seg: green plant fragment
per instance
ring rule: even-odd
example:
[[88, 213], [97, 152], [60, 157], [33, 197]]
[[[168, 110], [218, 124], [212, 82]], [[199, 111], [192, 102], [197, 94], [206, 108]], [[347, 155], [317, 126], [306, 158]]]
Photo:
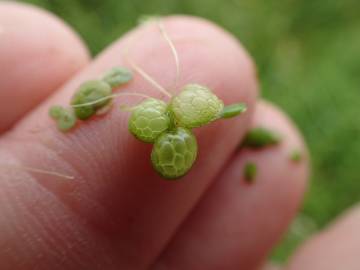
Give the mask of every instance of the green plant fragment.
[[261, 127], [257, 127], [250, 130], [245, 137], [243, 142], [241, 146], [243, 147], [254, 148], [256, 149], [265, 147], [278, 144], [281, 140], [281, 136], [277, 133], [265, 128]]
[[224, 107], [220, 114], [219, 118], [225, 118], [223, 119], [230, 118], [234, 117], [246, 111], [247, 109], [247, 108], [246, 104], [242, 103], [238, 103], [236, 104], [232, 104]]
[[257, 173], [257, 167], [255, 163], [250, 162], [246, 164], [244, 170], [244, 179], [249, 183], [253, 183], [256, 177]]
[[296, 163], [300, 162], [302, 159], [302, 153], [298, 150], [293, 150], [290, 155], [290, 157], [291, 161], [292, 161]]
[[75, 114], [78, 119], [85, 120], [89, 118], [94, 115], [96, 111], [104, 107], [110, 103], [112, 99], [111, 97], [112, 90], [109, 84], [105, 82], [98, 80], [92, 80], [86, 82], [81, 85], [72, 98], [71, 104], [74, 109]]
[[54, 106], [53, 106], [49, 109], [49, 113], [50, 117], [56, 120], [59, 119], [59, 118], [63, 112], [64, 108], [60, 106], [56, 105]]
[[58, 129], [65, 132], [69, 130], [75, 126], [77, 120], [75, 115], [74, 114], [73, 110], [62, 108], [64, 107], [58, 106], [52, 106], [49, 111], [49, 115], [56, 121]]
[[102, 79], [103, 81], [107, 83], [113, 88], [118, 87], [129, 82], [133, 77], [133, 76], [132, 72], [128, 69], [124, 67], [115, 67], [106, 73]]
[[76, 123], [76, 119], [75, 115], [71, 112], [69, 111], [65, 111], [60, 117], [57, 122], [57, 127], [58, 125], [59, 130], [63, 131], [67, 131], [74, 127]]

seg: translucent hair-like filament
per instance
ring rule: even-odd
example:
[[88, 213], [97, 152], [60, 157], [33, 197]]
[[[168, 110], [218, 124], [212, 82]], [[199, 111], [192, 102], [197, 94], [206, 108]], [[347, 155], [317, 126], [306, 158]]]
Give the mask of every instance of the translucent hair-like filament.
[[178, 84], [180, 76], [180, 66], [178, 53], [172, 40], [168, 34], [162, 21], [159, 18], [158, 22], [158, 26], [161, 34], [168, 44], [170, 48], [174, 58], [176, 69], [176, 76], [174, 82], [173, 89], [177, 89]]
[[71, 107], [76, 108], [84, 107], [94, 105], [98, 103], [102, 102], [109, 99], [116, 98], [122, 96], [134, 96], [146, 98], [152, 98], [149, 96], [144, 94], [138, 93], [117, 93], [119, 94], [114, 94], [100, 98], [96, 100], [90, 102], [73, 105], [71, 105]]
[[124, 57], [125, 59], [135, 71], [139, 74], [156, 89], [163, 94], [170, 98], [173, 96], [163, 87], [153, 78], [148, 74], [129, 57], [129, 49], [134, 42], [134, 40], [131, 40], [124, 53]]
[[0, 168], [12, 169], [16, 170], [20, 170], [46, 175], [53, 176], [69, 180], [72, 180], [76, 177], [57, 172], [31, 167], [19, 165], [7, 164], [2, 164], [1, 163]]

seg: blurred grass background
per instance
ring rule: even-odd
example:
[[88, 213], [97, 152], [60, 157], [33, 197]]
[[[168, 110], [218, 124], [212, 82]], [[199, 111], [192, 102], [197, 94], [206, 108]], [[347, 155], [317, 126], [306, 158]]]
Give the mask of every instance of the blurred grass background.
[[153, 0], [149, 1], [131, 0], [26, 0], [22, 2], [35, 4], [51, 11], [61, 17], [77, 30], [89, 46], [91, 52], [95, 55], [126, 31], [133, 27], [140, 14], [171, 14], [175, 13], [190, 14], [205, 17], [217, 23], [238, 37], [249, 51], [257, 63], [264, 96], [280, 106], [292, 117], [302, 131], [309, 145], [312, 156], [313, 169], [312, 182], [301, 213], [292, 226], [287, 235], [273, 254], [273, 259], [281, 261], [285, 260], [297, 245], [315, 230], [322, 228], [343, 210], [356, 202], [360, 196], [359, 162], [360, 158], [360, 127], [358, 118], [360, 114], [360, 1], [356, 0], [187, 0]]

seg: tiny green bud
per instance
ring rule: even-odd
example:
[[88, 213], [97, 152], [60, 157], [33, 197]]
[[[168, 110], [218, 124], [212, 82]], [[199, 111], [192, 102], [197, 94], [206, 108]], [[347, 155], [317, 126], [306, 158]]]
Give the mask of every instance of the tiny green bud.
[[246, 164], [244, 170], [244, 177], [247, 182], [250, 183], [254, 182], [255, 179], [257, 174], [257, 167], [255, 163], [250, 162]]
[[241, 146], [246, 147], [253, 148], [258, 149], [256, 148], [261, 148], [272, 145], [275, 145], [281, 142], [281, 137], [276, 133], [265, 128], [261, 127], [257, 127], [250, 130], [245, 137], [245, 138]]
[[298, 150], [293, 150], [290, 155], [291, 162], [292, 160], [295, 163], [297, 163], [301, 161], [302, 159], [302, 155], [300, 151]]
[[[74, 108], [75, 113], [76, 117], [82, 120], [86, 120], [95, 114], [97, 110], [104, 107], [109, 104], [111, 101], [110, 95], [111, 97], [112, 90], [109, 84], [99, 80], [93, 80], [85, 82], [81, 85], [74, 95], [71, 101], [71, 104]], [[105, 97], [109, 97], [108, 99]]]
[[238, 103], [236, 104], [232, 104], [224, 107], [220, 114], [219, 118], [231, 118], [236, 116], [246, 111], [247, 109], [247, 108], [246, 104], [242, 103]]
[[66, 109], [60, 106], [52, 106], [49, 111], [49, 115], [54, 119], [56, 120], [58, 129], [65, 132], [69, 130], [75, 126], [76, 122], [76, 118], [72, 110]]
[[102, 80], [107, 83], [113, 88], [114, 88], [127, 83], [133, 78], [133, 76], [132, 72], [128, 69], [124, 67], [115, 67], [106, 73], [105, 74]]

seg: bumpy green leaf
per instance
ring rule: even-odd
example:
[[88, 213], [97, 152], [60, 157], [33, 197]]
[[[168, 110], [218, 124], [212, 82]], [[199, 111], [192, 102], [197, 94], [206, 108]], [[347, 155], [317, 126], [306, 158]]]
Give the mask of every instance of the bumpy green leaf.
[[[97, 110], [106, 106], [111, 102], [111, 98], [105, 98], [111, 96], [112, 90], [109, 84], [99, 80], [92, 80], [86, 82], [81, 85], [74, 95], [71, 101], [71, 105], [74, 106], [74, 109], [76, 117], [82, 120], [86, 120], [95, 114]], [[91, 103], [92, 104], [86, 105], [87, 103]], [[82, 104], [85, 104], [83, 107]]]
[[170, 124], [170, 120], [169, 116], [167, 112], [167, 104], [160, 100], [150, 98], [137, 105], [135, 110], [133, 111], [129, 120], [129, 129], [132, 134], [140, 140], [144, 142], [151, 143], [155, 141], [158, 136], [169, 128]]
[[193, 128], [202, 126], [207, 124], [217, 119], [222, 110], [224, 106], [222, 101], [206, 87], [196, 84], [189, 84], [184, 87], [180, 93], [180, 94], [174, 97], [170, 105], [170, 109], [172, 110], [177, 121], [179, 126], [182, 126], [188, 128]]
[[190, 130], [183, 128], [178, 127], [174, 130], [163, 133], [156, 141], [153, 147], [151, 158], [153, 166], [160, 175], [167, 179], [175, 179], [180, 177], [186, 174], [191, 168], [196, 160], [198, 148], [196, 139]]

